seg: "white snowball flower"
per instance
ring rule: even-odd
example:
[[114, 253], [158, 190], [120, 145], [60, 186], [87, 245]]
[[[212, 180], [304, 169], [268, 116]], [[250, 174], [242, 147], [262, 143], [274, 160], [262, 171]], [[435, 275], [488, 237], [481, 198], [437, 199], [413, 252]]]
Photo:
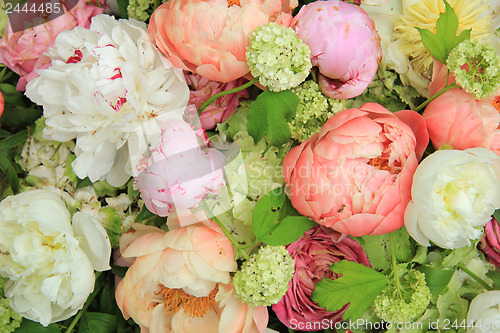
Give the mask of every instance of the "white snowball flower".
[[44, 131], [44, 138], [63, 142], [76, 138], [75, 153], [77, 157], [72, 165], [75, 173], [81, 179], [88, 177], [93, 182], [106, 179], [112, 186], [121, 186], [134, 174], [136, 164], [149, 147], [155, 145], [161, 133], [159, 125], [167, 118], [180, 118], [189, 98], [189, 90], [181, 70], [173, 66], [155, 47], [149, 40], [145, 23], [134, 20], [117, 20], [107, 15], [98, 15], [93, 19], [89, 30], [79, 26], [59, 34], [53, 47], [48, 52], [52, 65], [47, 69], [39, 70], [40, 77], [30, 82], [25, 93], [34, 102], [43, 106], [47, 125]]
[[433, 153], [422, 161], [414, 174], [411, 192], [412, 200], [408, 205], [405, 212], [405, 225], [409, 234], [420, 244], [426, 246], [430, 246], [429, 239], [442, 248], [454, 249], [471, 245], [470, 240], [479, 238], [482, 233], [482, 227], [489, 221], [496, 208], [500, 208], [500, 157], [488, 149], [482, 148], [471, 148], [463, 151], [457, 150], [440, 150]]
[[500, 291], [497, 290], [493, 291], [488, 291], [478, 295], [471, 301], [467, 317], [468, 328], [467, 332], [472, 333], [491, 333], [500, 331]]
[[45, 190], [34, 190], [7, 197], [0, 204], [0, 254], [1, 258], [0, 274], [9, 280], [5, 287], [5, 295], [9, 298], [12, 309], [27, 318], [45, 325], [69, 318], [81, 309], [94, 287], [95, 276], [94, 269], [101, 271], [110, 269], [109, 263], [111, 248], [106, 232], [96, 219], [86, 214], [74, 213], [72, 224], [70, 214], [63, 199], [64, 193], [55, 189]]

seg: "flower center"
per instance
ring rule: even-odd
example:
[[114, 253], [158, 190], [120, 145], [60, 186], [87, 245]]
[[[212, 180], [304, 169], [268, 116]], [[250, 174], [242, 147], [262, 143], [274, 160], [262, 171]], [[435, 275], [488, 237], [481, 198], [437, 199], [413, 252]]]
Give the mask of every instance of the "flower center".
[[170, 289], [161, 284], [160, 285], [160, 291], [155, 294], [162, 296], [164, 301], [164, 306], [168, 313], [172, 312], [176, 313], [181, 307], [191, 318], [203, 317], [208, 310], [215, 304], [215, 297], [218, 291], [218, 285], [213, 289], [207, 297], [197, 297], [188, 294], [182, 289]]
[[373, 158], [368, 161], [368, 164], [377, 168], [380, 170], [389, 171], [391, 170], [391, 167], [389, 165], [388, 160], [380, 157], [376, 157], [378, 158]]
[[241, 7], [240, 1], [238, 0], [228, 0], [228, 2], [227, 6], [230, 7], [234, 5], [237, 5]]

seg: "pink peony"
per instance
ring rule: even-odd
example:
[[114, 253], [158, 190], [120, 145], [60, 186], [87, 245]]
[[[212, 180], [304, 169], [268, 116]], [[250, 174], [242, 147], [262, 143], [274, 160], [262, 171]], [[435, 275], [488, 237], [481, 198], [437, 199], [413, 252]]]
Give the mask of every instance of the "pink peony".
[[140, 172], [135, 180], [145, 204], [150, 211], [160, 216], [167, 216], [177, 209], [186, 209], [195, 208], [203, 199], [207, 193], [217, 193], [225, 183], [223, 175], [223, 169], [225, 160], [223, 154], [216, 150], [206, 148], [208, 143], [202, 129], [195, 131], [189, 124], [179, 119], [169, 119], [162, 126], [162, 133], [159, 144], [152, 150], [149, 156], [141, 160], [138, 167]]
[[492, 220], [486, 224], [483, 236], [479, 242], [478, 247], [485, 255], [489, 262], [497, 267], [500, 267], [500, 226], [498, 221], [493, 217]]
[[[413, 175], [417, 166], [417, 160], [427, 145], [428, 139], [425, 129], [425, 123], [418, 113], [411, 111], [398, 111], [395, 115], [377, 103], [366, 103], [360, 107], [341, 111], [327, 121], [320, 132], [290, 151], [286, 156], [283, 164], [285, 180], [289, 187], [292, 205], [302, 214], [309, 217], [316, 222], [339, 232], [355, 236], [384, 234], [402, 227], [405, 208], [410, 200], [410, 191]], [[412, 128], [404, 122], [412, 122]]]
[[431, 102], [426, 108], [423, 114], [426, 123], [430, 138], [435, 148], [446, 147], [461, 150], [469, 148], [479, 147], [488, 148], [500, 156], [500, 95], [484, 100], [477, 100], [470, 94], [458, 88], [454, 88], [446, 92]]
[[317, 1], [304, 6], [294, 18], [292, 25], [297, 34], [311, 49], [311, 60], [313, 65], [319, 68], [318, 80], [321, 90], [329, 97], [340, 99], [347, 99], [360, 95], [372, 81], [382, 57], [382, 51], [380, 43], [380, 38], [375, 28], [374, 22], [364, 10], [356, 5], [340, 1], [331, 0], [327, 1]]
[[[4, 102], [5, 104], [4, 98], [2, 93], [0, 91], [0, 118], [4, 110]], [[0, 125], [1, 127], [1, 123]]]
[[[289, 283], [289, 289], [280, 302], [272, 306], [272, 308], [281, 322], [288, 327], [294, 327], [300, 330], [310, 331], [319, 329], [323, 320], [334, 323], [341, 320], [343, 313], [347, 310], [347, 305], [343, 306], [340, 310], [332, 312], [320, 307], [317, 303], [311, 300], [311, 294], [318, 282], [325, 277], [334, 280], [338, 275], [330, 270], [329, 266], [336, 262], [343, 260], [353, 261], [371, 267], [367, 257], [362, 248], [357, 242], [348, 237], [340, 240], [340, 234], [330, 229], [318, 226], [309, 230], [297, 241], [287, 246], [288, 250], [295, 262], [295, 273], [293, 278]], [[308, 327], [317, 329], [306, 329]]]
[[137, 257], [116, 289], [116, 301], [126, 319], [132, 317], [141, 327], [141, 332], [159, 333], [168, 332], [263, 332], [268, 323], [268, 315], [265, 307], [253, 307], [243, 303], [235, 297], [232, 290], [230, 273], [237, 269], [232, 244], [215, 223], [205, 219], [204, 222], [177, 229], [175, 223], [170, 224], [168, 233], [158, 229], [149, 233], [144, 233], [122, 250], [122, 257]]
[[288, 27], [292, 21], [291, 10], [299, 4], [296, 0], [170, 0], [156, 9], [150, 20], [149, 31], [151, 39], [157, 46], [172, 62], [176, 66], [200, 75], [212, 81], [231, 82], [249, 73], [249, 68], [246, 62], [245, 52], [249, 42], [249, 35], [259, 26], [274, 21]]
[[[192, 74], [186, 71], [185, 73], [186, 81], [190, 89], [190, 98], [189, 103], [195, 105], [197, 109], [212, 96], [220, 92], [232, 89], [240, 86], [246, 81], [242, 78], [228, 83], [223, 83], [215, 81], [211, 81], [197, 74]], [[212, 129], [219, 123], [221, 123], [228, 119], [236, 110], [239, 104], [240, 98], [248, 98], [248, 93], [246, 89], [235, 93], [223, 96], [219, 98], [204, 110], [200, 116], [200, 122], [202, 127], [206, 130]]]
[[89, 27], [93, 16], [103, 13], [104, 9], [91, 5], [87, 5], [87, 0], [79, 0], [76, 6], [68, 11], [64, 8], [66, 13], [57, 17], [51, 15], [44, 19], [45, 23], [37, 25], [32, 28], [20, 31], [14, 32], [10, 24], [7, 25], [4, 36], [0, 40], [0, 61], [20, 76], [16, 89], [24, 92], [27, 83], [39, 75], [34, 70], [48, 68], [50, 64], [50, 59], [44, 54], [53, 43], [59, 33], [66, 30], [70, 30], [76, 26]]

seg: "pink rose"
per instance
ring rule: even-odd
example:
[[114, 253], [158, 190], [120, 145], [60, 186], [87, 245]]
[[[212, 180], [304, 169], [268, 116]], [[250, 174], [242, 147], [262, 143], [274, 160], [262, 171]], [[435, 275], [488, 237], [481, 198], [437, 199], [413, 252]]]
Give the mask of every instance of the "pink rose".
[[309, 230], [297, 241], [286, 247], [295, 262], [295, 275], [289, 283], [289, 289], [279, 303], [273, 305], [272, 308], [281, 322], [288, 327], [294, 326], [301, 330], [307, 331], [306, 326], [308, 322], [310, 327], [321, 327], [322, 320], [327, 320], [334, 323], [341, 320], [348, 306], [343, 306], [340, 310], [332, 312], [320, 307], [317, 303], [311, 300], [311, 294], [318, 282], [325, 277], [333, 280], [339, 277], [329, 267], [334, 263], [343, 260], [353, 261], [371, 267], [367, 257], [362, 248], [356, 241], [347, 237], [340, 240], [340, 234], [330, 229], [318, 226]]
[[150, 38], [167, 57], [176, 66], [200, 75], [212, 81], [231, 82], [249, 73], [249, 68], [246, 62], [245, 52], [249, 42], [249, 35], [259, 26], [274, 21], [288, 27], [292, 21], [291, 10], [298, 5], [297, 0], [286, 1], [282, 0], [170, 0], [157, 8], [151, 17], [149, 28]]
[[[197, 109], [212, 96], [220, 92], [232, 89], [240, 86], [246, 81], [242, 78], [226, 83], [212, 81], [197, 74], [193, 74], [186, 71], [185, 74], [186, 81], [190, 89], [190, 98], [189, 103], [195, 105]], [[228, 119], [236, 110], [239, 104], [240, 98], [248, 98], [248, 93], [246, 89], [238, 92], [220, 97], [203, 111], [200, 116], [201, 126], [206, 130], [212, 129], [219, 123], [221, 123]]]
[[478, 247], [485, 255], [489, 262], [497, 267], [500, 267], [500, 226], [498, 222], [495, 218], [491, 218], [493, 219], [485, 225], [484, 234], [479, 243]]
[[202, 129], [195, 131], [189, 124], [179, 119], [169, 119], [162, 126], [162, 132], [159, 143], [151, 152], [149, 156], [141, 160], [138, 167], [139, 173], [135, 180], [145, 204], [150, 211], [160, 216], [170, 215], [174, 210], [195, 208], [204, 198], [207, 193], [217, 193], [225, 183], [223, 175], [223, 170], [225, 159], [223, 154], [215, 149], [207, 148], [208, 141]]
[[243, 303], [235, 297], [232, 290], [230, 272], [237, 270], [232, 244], [215, 223], [205, 219], [205, 222], [180, 228], [175, 228], [175, 223], [170, 225], [168, 233], [158, 229], [149, 233], [144, 233], [122, 250], [122, 256], [136, 258], [117, 288], [116, 293], [117, 303], [126, 319], [131, 318], [140, 325], [143, 332], [157, 333], [170, 332], [263, 332], [268, 322], [266, 307], [253, 307]]
[[431, 102], [426, 108], [423, 115], [426, 122], [429, 135], [434, 147], [438, 149], [443, 146], [455, 149], [462, 150], [469, 148], [479, 147], [488, 148], [500, 156], [500, 94], [491, 98], [483, 100], [476, 100], [472, 95], [458, 88], [454, 88], [446, 92]]
[[364, 10], [356, 5], [340, 1], [331, 0], [327, 1], [317, 1], [303, 6], [294, 18], [292, 25], [297, 34], [311, 49], [311, 60], [313, 65], [319, 68], [318, 80], [321, 90], [329, 97], [340, 99], [347, 99], [360, 95], [372, 81], [382, 57], [382, 51], [380, 43], [380, 38], [375, 28], [374, 22]]
[[[70, 30], [76, 26], [80, 26], [89, 28], [92, 17], [103, 13], [104, 9], [94, 6], [86, 4], [87, 0], [79, 0], [78, 4], [69, 11], [64, 6], [64, 1], [61, 8], [66, 12], [58, 17], [51, 15], [44, 19], [45, 23], [36, 26], [26, 30], [14, 32], [10, 24], [7, 25], [4, 36], [0, 40], [0, 61], [20, 76], [16, 89], [24, 92], [27, 83], [39, 75], [34, 70], [48, 68], [50, 64], [50, 59], [44, 54], [53, 43], [59, 33], [66, 30]], [[53, 4], [61, 4], [57, 1], [53, 1]]]
[[[290, 151], [286, 156], [283, 164], [285, 180], [289, 187], [292, 204], [301, 214], [310, 217], [313, 221], [342, 233], [354, 236], [384, 234], [400, 228], [403, 224], [404, 211], [409, 201], [413, 174], [417, 166], [417, 160], [422, 154], [428, 142], [424, 121], [418, 113], [411, 111], [400, 111], [393, 114], [377, 103], [366, 103], [360, 107], [341, 111], [327, 121], [320, 132]], [[412, 122], [411, 127], [404, 122]]]

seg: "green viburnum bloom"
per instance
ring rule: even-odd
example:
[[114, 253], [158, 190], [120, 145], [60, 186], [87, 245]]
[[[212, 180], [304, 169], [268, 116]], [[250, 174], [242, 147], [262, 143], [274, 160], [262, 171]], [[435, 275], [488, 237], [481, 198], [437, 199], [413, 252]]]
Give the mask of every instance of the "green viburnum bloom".
[[462, 42], [453, 49], [448, 56], [447, 61], [447, 66], [454, 76], [456, 81], [463, 89], [471, 94], [477, 99], [484, 99], [490, 96], [500, 88], [500, 60], [494, 48], [487, 44], [480, 43], [476, 40], [471, 39]]
[[247, 64], [249, 65], [251, 74], [256, 78], [258, 77], [260, 83], [271, 91], [277, 92], [295, 87], [304, 81], [309, 74], [312, 67], [310, 59], [310, 50], [309, 46], [299, 39], [297, 35], [293, 29], [284, 27], [273, 22], [258, 27], [250, 37], [250, 43], [247, 49], [246, 56]]
[[9, 300], [4, 297], [4, 289], [6, 282], [9, 280], [0, 276], [0, 333], [9, 333], [13, 332], [21, 325], [22, 317], [9, 306]]
[[430, 301], [431, 297], [430, 291], [426, 284], [425, 277], [423, 273], [413, 269], [409, 270], [401, 269], [402, 275], [400, 276], [401, 290], [398, 291], [395, 280], [391, 279], [389, 283], [374, 301], [374, 311], [378, 317], [387, 322], [396, 323], [402, 323], [411, 322], [417, 316], [423, 313], [426, 309]]
[[308, 139], [314, 134], [319, 132], [324, 123], [332, 116], [345, 108], [345, 102], [341, 100], [337, 100], [332, 98], [326, 97], [321, 91], [318, 84], [315, 82], [310, 80], [303, 83], [292, 90], [299, 98], [299, 103], [297, 107], [295, 116], [289, 123], [289, 127], [292, 134], [292, 138], [302, 142]]
[[234, 275], [233, 282], [236, 296], [242, 299], [243, 302], [257, 306], [261, 305], [268, 306], [278, 303], [288, 289], [288, 283], [294, 275], [294, 261], [284, 246], [264, 246], [259, 249], [258, 253], [253, 255], [250, 259], [244, 262], [242, 268]]

